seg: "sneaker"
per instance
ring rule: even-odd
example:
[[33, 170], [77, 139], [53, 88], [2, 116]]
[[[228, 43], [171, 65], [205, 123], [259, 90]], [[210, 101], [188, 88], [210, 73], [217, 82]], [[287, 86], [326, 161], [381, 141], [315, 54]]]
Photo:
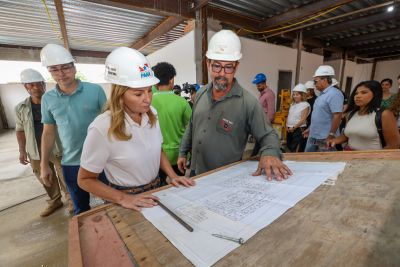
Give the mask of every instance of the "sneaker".
[[43, 217], [49, 216], [51, 214], [55, 211], [63, 206], [63, 204], [60, 200], [60, 202], [57, 202], [52, 205], [47, 206], [45, 210], [40, 213], [40, 216]]

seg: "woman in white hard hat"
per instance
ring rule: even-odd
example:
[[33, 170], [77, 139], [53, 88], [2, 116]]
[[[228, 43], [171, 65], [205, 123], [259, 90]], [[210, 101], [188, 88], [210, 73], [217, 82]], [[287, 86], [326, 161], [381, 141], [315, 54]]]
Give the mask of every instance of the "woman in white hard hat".
[[307, 118], [311, 111], [310, 105], [307, 101], [306, 94], [307, 96], [307, 90], [306, 86], [302, 84], [296, 85], [292, 91], [292, 99], [293, 101], [290, 107], [286, 125], [287, 129], [287, 146], [290, 152], [304, 152], [300, 150], [302, 146], [306, 141], [302, 134], [307, 127]]
[[[170, 177], [172, 185], [176, 186], [180, 184], [187, 186], [193, 186], [195, 181], [177, 175], [172, 168], [161, 147], [163, 141], [155, 110], [150, 106], [152, 98], [152, 86], [160, 81], [155, 77], [146, 58], [139, 52], [130, 48], [122, 47], [115, 50], [107, 57], [105, 79], [112, 83], [111, 95], [105, 112], [97, 117], [88, 129], [88, 134], [84, 144], [81, 160], [81, 166], [78, 177], [78, 183], [81, 188], [111, 202], [116, 203], [124, 207], [140, 211], [142, 207], [150, 207], [157, 205], [155, 196], [138, 194], [158, 187], [160, 183], [158, 173], [160, 168]], [[97, 179], [98, 174], [104, 169], [110, 185], [105, 185]]]

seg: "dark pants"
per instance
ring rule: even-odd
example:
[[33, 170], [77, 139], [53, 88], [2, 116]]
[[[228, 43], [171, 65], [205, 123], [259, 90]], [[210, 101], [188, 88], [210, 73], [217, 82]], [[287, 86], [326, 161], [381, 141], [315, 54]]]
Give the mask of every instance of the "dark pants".
[[[90, 194], [79, 187], [77, 183], [78, 172], [80, 167], [79, 165], [71, 166], [62, 165], [62, 169], [66, 185], [72, 201], [74, 206], [74, 216], [85, 211], [90, 210]], [[99, 180], [107, 184], [107, 180], [103, 171], [99, 176]]]
[[[167, 178], [167, 174], [163, 171], [160, 168], [159, 172], [160, 182], [160, 186], [163, 186], [167, 185], [166, 178]], [[172, 165], [173, 170], [180, 176], [185, 175], [183, 174], [182, 174], [178, 168], [178, 165]]]
[[287, 132], [287, 148], [288, 148], [290, 152], [304, 152], [305, 145], [307, 141], [307, 139], [303, 137], [302, 130], [301, 128], [297, 128], [292, 132]]

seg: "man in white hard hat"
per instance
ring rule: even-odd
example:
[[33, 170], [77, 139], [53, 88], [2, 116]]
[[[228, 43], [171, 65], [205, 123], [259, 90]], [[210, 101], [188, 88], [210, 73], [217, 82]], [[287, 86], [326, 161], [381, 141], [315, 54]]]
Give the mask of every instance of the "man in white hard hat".
[[[54, 144], [57, 128], [61, 141], [63, 150], [62, 163], [62, 168], [66, 184], [74, 204], [74, 213], [75, 215], [90, 209], [89, 202], [90, 198], [89, 193], [79, 188], [77, 182], [77, 176], [80, 165], [80, 160], [83, 144], [87, 134], [87, 129], [89, 125], [101, 111], [106, 101], [106, 97], [102, 88], [98, 85], [81, 81], [75, 78], [76, 70], [73, 58], [69, 51], [60, 45], [52, 44], [48, 44], [42, 49], [40, 54], [42, 65], [46, 67], [57, 84], [55, 88], [44, 95], [42, 101], [42, 121], [44, 125], [42, 140], [41, 176], [45, 184], [49, 185], [53, 182], [52, 175], [48, 165], [50, 152]], [[100, 178], [105, 180], [104, 173]]]
[[66, 189], [64, 180], [61, 169], [61, 146], [59, 142], [56, 143], [49, 159], [49, 165], [55, 181], [50, 186], [46, 186], [40, 178], [40, 152], [41, 138], [43, 129], [43, 125], [41, 121], [41, 105], [42, 97], [45, 92], [45, 81], [42, 75], [37, 71], [33, 69], [26, 69], [21, 72], [21, 82], [30, 96], [18, 104], [15, 109], [16, 115], [16, 135], [19, 147], [19, 160], [21, 164], [26, 165], [30, 163], [32, 170], [37, 178], [43, 185], [49, 197], [48, 205], [40, 214], [41, 217], [45, 217], [51, 214], [55, 211], [63, 206], [61, 199], [60, 187], [64, 193], [70, 210], [72, 211], [72, 205], [69, 194]]
[[329, 139], [336, 138], [334, 137], [340, 133], [338, 131], [341, 119], [343, 106], [343, 94], [338, 90], [332, 86], [332, 79], [335, 75], [334, 70], [330, 65], [321, 65], [316, 71], [314, 77], [314, 83], [317, 90], [322, 93], [316, 98], [313, 108], [311, 119], [311, 124], [308, 129], [304, 132], [305, 136], [308, 136], [305, 152], [314, 152], [329, 151], [326, 143]]
[[259, 166], [253, 175], [260, 175], [264, 169], [268, 179], [275, 177], [278, 181], [286, 178], [292, 173], [282, 162], [278, 136], [267, 121], [263, 110], [257, 99], [241, 87], [234, 77], [239, 65], [239, 61], [242, 56], [240, 39], [235, 33], [229, 30], [221, 30], [212, 37], [209, 43], [207, 54], [207, 66], [212, 81], [200, 90], [197, 94], [193, 109], [192, 117], [181, 143], [178, 166], [183, 173], [186, 165], [186, 155], [192, 149], [191, 175], [197, 175], [240, 160], [246, 145], [249, 134], [255, 137], [261, 148]]

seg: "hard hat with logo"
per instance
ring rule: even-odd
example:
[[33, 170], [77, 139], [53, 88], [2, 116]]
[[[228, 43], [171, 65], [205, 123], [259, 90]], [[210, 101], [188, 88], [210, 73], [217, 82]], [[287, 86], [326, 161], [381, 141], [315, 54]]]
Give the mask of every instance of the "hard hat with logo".
[[305, 83], [305, 87], [308, 89], [315, 89], [315, 86], [313, 81], [308, 81]]
[[266, 81], [267, 79], [266, 75], [262, 73], [258, 73], [254, 78], [252, 82], [252, 83], [257, 85], [258, 84]]
[[70, 52], [67, 49], [60, 45], [54, 44], [48, 44], [44, 47], [43, 47], [40, 53], [40, 58], [43, 66], [47, 67], [57, 65], [70, 63], [75, 61], [72, 56]]
[[334, 78], [332, 78], [332, 84], [330, 85], [334, 86], [338, 86], [339, 84], [338, 80], [337, 80]]
[[20, 73], [20, 79], [22, 84], [37, 82], [44, 82], [45, 80], [41, 74], [37, 71], [29, 68], [24, 70]]
[[145, 56], [138, 51], [134, 49], [126, 47], [119, 47], [111, 52], [106, 58], [105, 67], [105, 80], [106, 80], [114, 84], [126, 86], [133, 88], [141, 88], [151, 86], [159, 83], [159, 79], [155, 77], [150, 65]]
[[334, 76], [335, 74], [333, 67], [332, 67], [328, 65], [323, 65], [318, 67], [313, 77], [331, 76]]
[[233, 31], [229, 30], [222, 30], [213, 35], [208, 45], [208, 50], [205, 56], [209, 59], [225, 61], [235, 61], [239, 60], [242, 56], [241, 51], [241, 43], [239, 38]]
[[294, 92], [298, 92], [307, 93], [307, 89], [305, 85], [300, 83], [301, 84], [298, 84], [294, 87], [292, 91]]

